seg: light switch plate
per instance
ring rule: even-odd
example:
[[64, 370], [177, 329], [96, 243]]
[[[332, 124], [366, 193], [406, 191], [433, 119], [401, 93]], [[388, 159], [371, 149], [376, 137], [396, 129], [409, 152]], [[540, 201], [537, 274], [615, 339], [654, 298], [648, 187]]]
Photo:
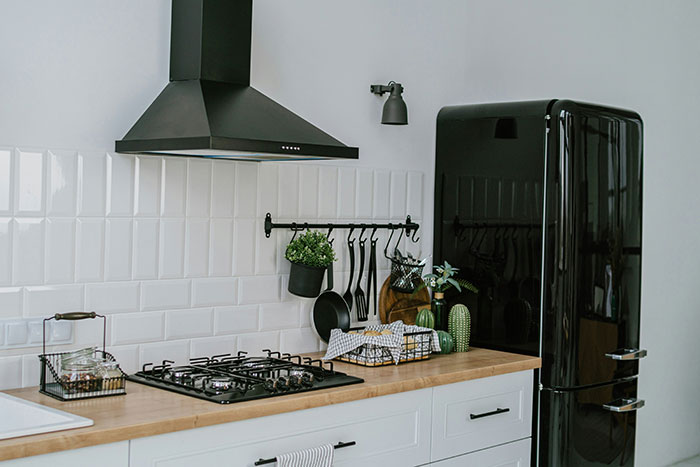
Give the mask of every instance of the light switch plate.
[[72, 324], [67, 321], [60, 321], [51, 323], [51, 342], [63, 341], [67, 341], [71, 340], [72, 336]]
[[43, 341], [43, 324], [40, 320], [39, 322], [31, 322], [27, 323], [28, 329], [28, 343], [33, 344], [41, 344]]
[[[36, 318], [18, 319], [12, 319], [0, 320], [0, 349], [31, 347], [41, 347], [43, 340], [43, 319], [34, 317]], [[46, 336], [46, 343], [52, 345], [69, 344], [73, 344], [73, 322], [67, 321], [62, 321], [58, 322], [52, 321], [47, 323]]]

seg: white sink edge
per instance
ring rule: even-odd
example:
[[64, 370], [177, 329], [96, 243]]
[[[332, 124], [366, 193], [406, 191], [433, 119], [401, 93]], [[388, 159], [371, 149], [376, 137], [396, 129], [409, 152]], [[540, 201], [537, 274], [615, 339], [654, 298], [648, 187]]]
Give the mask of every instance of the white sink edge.
[[4, 393], [0, 393], [0, 397], [15, 402], [67, 418], [69, 420], [51, 424], [42, 424], [37, 426], [5, 431], [0, 433], [0, 440], [9, 439], [36, 434], [67, 430], [72, 429], [90, 426], [94, 425], [94, 421], [90, 419], [64, 411], [32, 402], [13, 396]]

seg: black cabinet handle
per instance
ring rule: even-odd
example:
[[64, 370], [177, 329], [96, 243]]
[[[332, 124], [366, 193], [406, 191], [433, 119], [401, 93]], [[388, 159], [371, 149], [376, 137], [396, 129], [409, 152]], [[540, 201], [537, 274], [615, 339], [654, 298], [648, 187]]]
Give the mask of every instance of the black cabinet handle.
[[[254, 465], [256, 466], [274, 463], [278, 461], [276, 457], [274, 458], [262, 459], [262, 458], [255, 462]], [[356, 445], [356, 441], [352, 441], [348, 442], [339, 442], [338, 444], [334, 445], [334, 449], [338, 449], [346, 447], [348, 447]]]
[[505, 413], [510, 411], [510, 409], [508, 408], [497, 408], [496, 410], [488, 412], [477, 414], [470, 413], [470, 419], [472, 420], [481, 418], [495, 415]]

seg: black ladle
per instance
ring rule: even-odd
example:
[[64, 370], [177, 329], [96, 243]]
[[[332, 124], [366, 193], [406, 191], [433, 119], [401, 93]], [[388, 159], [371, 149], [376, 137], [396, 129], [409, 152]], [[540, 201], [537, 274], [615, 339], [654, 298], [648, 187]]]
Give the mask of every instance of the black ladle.
[[346, 332], [350, 327], [350, 312], [347, 304], [341, 295], [333, 291], [333, 266], [332, 264], [327, 267], [327, 288], [316, 300], [314, 304], [313, 313], [314, 326], [318, 334], [324, 342], [328, 342], [332, 329], [339, 328]]

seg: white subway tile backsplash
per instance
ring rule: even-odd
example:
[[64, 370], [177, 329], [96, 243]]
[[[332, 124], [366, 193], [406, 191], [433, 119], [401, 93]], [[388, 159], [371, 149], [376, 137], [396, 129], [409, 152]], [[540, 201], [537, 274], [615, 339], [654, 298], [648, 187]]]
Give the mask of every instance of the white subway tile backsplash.
[[188, 219], [186, 226], [185, 268], [185, 275], [188, 277], [200, 277], [207, 276], [209, 271], [209, 256], [210, 226], [209, 219]]
[[256, 305], [249, 305], [245, 306], [239, 306], [217, 307], [214, 311], [214, 334], [218, 335], [229, 334], [235, 334], [253, 332], [259, 330], [259, 307]]
[[210, 245], [209, 252], [210, 256], [209, 263], [210, 268], [209, 273], [212, 276], [229, 276], [232, 274], [233, 248], [233, 219], [212, 219], [210, 225]]
[[83, 311], [83, 301], [84, 285], [59, 285], [55, 286], [34, 286], [26, 287], [24, 303], [24, 316], [40, 316], [47, 317], [59, 313], [79, 311]]
[[319, 218], [329, 219], [338, 217], [338, 168], [334, 167], [321, 167], [319, 171], [318, 196], [319, 196]]
[[12, 259], [13, 255], [12, 246], [12, 239], [13, 223], [11, 219], [7, 218], [0, 218], [0, 284], [10, 284], [12, 275]]
[[35, 321], [37, 322], [31, 322], [27, 323], [28, 331], [28, 336], [27, 343], [36, 345], [42, 343], [44, 338], [43, 331], [43, 322]]
[[13, 149], [9, 148], [0, 148], [0, 215], [8, 215], [12, 213], [13, 185], [12, 181]]
[[133, 253], [132, 249], [133, 233], [133, 220], [130, 218], [126, 219], [106, 219], [105, 247], [105, 279], [109, 281], [112, 280], [130, 280], [132, 276], [132, 263]]
[[278, 247], [277, 242], [277, 235], [280, 230], [273, 230], [269, 238], [265, 236], [264, 227], [264, 220], [258, 220], [255, 236], [255, 273], [260, 275], [269, 274], [275, 274], [277, 270]]
[[49, 168], [47, 194], [47, 213], [51, 216], [76, 216], [77, 200], [78, 160], [76, 152], [70, 151], [49, 151], [48, 155], [49, 161]]
[[267, 304], [261, 305], [260, 314], [260, 329], [264, 331], [295, 328], [299, 328], [300, 319], [299, 302], [282, 302], [284, 303]]
[[180, 278], [184, 276], [185, 229], [185, 223], [184, 219], [162, 219], [160, 222], [160, 278]]
[[44, 275], [44, 237], [45, 223], [44, 219], [28, 218], [19, 218], [14, 220], [12, 237], [13, 249], [12, 259], [13, 271], [13, 284], [39, 284], [43, 283]]
[[376, 219], [385, 219], [389, 217], [389, 208], [390, 186], [391, 172], [387, 170], [378, 170], [374, 172], [373, 201], [373, 217]]
[[134, 207], [135, 185], [134, 187], [135, 173], [136, 157], [132, 155], [115, 153], [109, 153], [107, 157], [107, 215], [112, 216], [132, 216], [134, 211]]
[[315, 331], [310, 328], [304, 328], [298, 329], [285, 330], [280, 333], [280, 351], [295, 354], [313, 352], [318, 351], [319, 341], [320, 340]]
[[106, 208], [106, 158], [104, 153], [79, 153], [78, 158], [78, 216], [104, 216]]
[[[189, 357], [237, 352], [238, 348], [259, 355], [264, 347], [293, 353], [324, 349], [311, 325], [314, 300], [303, 300], [286, 292], [289, 264], [283, 253], [293, 233], [277, 228], [268, 239], [264, 234], [264, 215], [269, 211], [276, 222], [342, 222], [382, 220], [402, 221], [408, 213], [416, 220], [422, 219], [424, 175], [420, 172], [284, 163], [267, 164], [61, 150], [0, 148], [0, 320], [0, 344], [17, 341], [14, 358], [0, 360], [0, 384], [7, 388], [38, 383], [39, 365], [35, 349], [20, 352], [20, 346], [38, 345], [40, 318], [59, 312], [85, 310], [107, 315], [107, 345], [126, 371], [133, 374], [143, 363], [174, 359], [184, 364]], [[72, 342], [75, 347], [102, 344], [102, 320], [62, 321], [49, 327], [50, 343]], [[349, 265], [346, 252], [339, 250], [339, 260], [335, 266], [337, 291], [345, 291]], [[337, 244], [345, 245], [346, 229], [332, 232]], [[380, 255], [380, 280], [387, 275], [388, 262]], [[389, 232], [379, 231], [382, 249]], [[420, 244], [408, 246], [402, 238], [401, 247], [420, 248]]]
[[165, 312], [143, 312], [141, 313], [131, 313], [119, 315], [112, 317], [111, 333], [112, 337], [111, 341], [113, 345], [131, 344], [135, 343], [161, 341], [164, 340], [164, 335]]
[[407, 192], [407, 176], [406, 172], [398, 171], [391, 172], [390, 185], [390, 218], [393, 220], [405, 220], [407, 213], [406, 214]]
[[98, 313], [134, 312], [139, 310], [140, 287], [138, 282], [119, 282], [115, 283], [90, 284], [86, 286], [86, 300], [85, 307], [86, 311], [94, 311]]
[[46, 282], [56, 284], [73, 282], [75, 275], [76, 222], [74, 218], [67, 219], [47, 219], [46, 224]]
[[187, 216], [196, 217], [209, 217], [210, 213], [212, 184], [212, 165], [211, 161], [191, 158], [188, 161], [187, 201]]
[[236, 303], [237, 282], [238, 278], [228, 277], [226, 278], [218, 278], [194, 279], [192, 286], [193, 292], [192, 301], [193, 306], [198, 307], [220, 305], [232, 305]]
[[234, 236], [233, 259], [233, 274], [238, 276], [251, 275], [255, 273], [255, 258], [256, 230], [256, 219], [236, 219], [234, 222]]
[[169, 311], [165, 313], [166, 319], [166, 339], [171, 340], [176, 339], [211, 336], [213, 333], [213, 309], [196, 309], [194, 310], [185, 310]]
[[[273, 219], [281, 216], [293, 219], [297, 218], [299, 214], [299, 166], [295, 165], [285, 165], [283, 170], [278, 170], [278, 191], [277, 216], [273, 215]], [[265, 208], [261, 204], [261, 208]]]
[[189, 360], [190, 350], [190, 340], [180, 340], [178, 341], [171, 341], [152, 343], [140, 345], [139, 368], [147, 363], [160, 364], [165, 360], [175, 361], [175, 365], [187, 364]]
[[41, 363], [37, 355], [26, 355], [22, 356], [22, 387], [38, 386], [40, 381]]
[[278, 181], [279, 173], [277, 165], [267, 164], [261, 164], [259, 168], [257, 188], [258, 207], [257, 212], [258, 218], [264, 218], [268, 212], [274, 217], [278, 217], [278, 211], [277, 207], [278, 199]]
[[237, 336], [237, 349], [247, 351], [249, 356], [254, 356], [267, 355], [263, 350], [266, 349], [270, 349], [272, 350], [279, 349], [280, 345], [280, 334], [278, 330], [273, 332], [260, 332], [248, 334], [242, 334]]
[[160, 211], [160, 196], [161, 192], [160, 185], [162, 177], [161, 165], [162, 161], [161, 157], [147, 156], [137, 156], [135, 163], [135, 188], [134, 192], [135, 202], [135, 214], [138, 216], [153, 217], [158, 215]]
[[133, 275], [134, 279], [155, 279], [158, 275], [159, 237], [159, 219], [134, 219], [134, 232]]
[[318, 198], [319, 176], [319, 168], [312, 166], [299, 166], [299, 217], [314, 219], [318, 217]]
[[229, 161], [213, 161], [213, 167], [212, 190], [212, 217], [233, 217], [234, 213], [234, 195], [235, 173], [236, 164]]
[[22, 316], [23, 293], [23, 289], [18, 287], [13, 287], [11, 288], [0, 288], [0, 319], [13, 318], [18, 318]]
[[190, 358], [205, 357], [210, 357], [216, 355], [221, 355], [228, 354], [235, 355], [237, 350], [236, 345], [236, 336], [219, 336], [215, 337], [196, 338], [191, 340]]
[[77, 256], [76, 277], [78, 282], [94, 282], [103, 280], [104, 262], [104, 253], [105, 223], [104, 219], [94, 219], [84, 218], [77, 221]]
[[15, 388], [22, 386], [22, 356], [14, 356], [12, 357], [8, 357], [0, 358], [0, 390], [3, 390]]
[[161, 216], [166, 217], [184, 217], [186, 213], [187, 175], [187, 158], [167, 157], [163, 159], [163, 187]]
[[160, 280], [154, 281], [141, 282], [141, 310], [160, 310], [180, 308], [186, 308], [190, 306], [190, 291], [192, 286], [190, 280]]
[[16, 154], [15, 165], [15, 191], [14, 195], [15, 203], [15, 213], [18, 215], [28, 215], [39, 216], [44, 214], [44, 171], [45, 157], [43, 152], [30, 150], [18, 150]]
[[269, 302], [275, 302], [279, 301], [280, 293], [280, 276], [254, 276], [252, 277], [240, 277], [238, 282], [239, 286], [238, 290], [239, 304], [253, 304]]
[[366, 218], [372, 218], [373, 196], [374, 173], [369, 169], [358, 169], [356, 175], [356, 192], [355, 217], [367, 219]]
[[241, 162], [237, 164], [235, 178], [235, 195], [234, 199], [235, 209], [235, 216], [241, 218], [252, 218], [256, 216], [257, 208], [257, 190], [258, 164], [250, 162]]
[[407, 189], [407, 214], [411, 215], [413, 220], [419, 220], [423, 218], [422, 214], [423, 202], [423, 174], [420, 172], [408, 172]]
[[350, 218], [354, 217], [355, 211], [355, 197], [356, 173], [355, 169], [342, 167], [343, 168], [339, 168], [338, 185], [338, 218]]

